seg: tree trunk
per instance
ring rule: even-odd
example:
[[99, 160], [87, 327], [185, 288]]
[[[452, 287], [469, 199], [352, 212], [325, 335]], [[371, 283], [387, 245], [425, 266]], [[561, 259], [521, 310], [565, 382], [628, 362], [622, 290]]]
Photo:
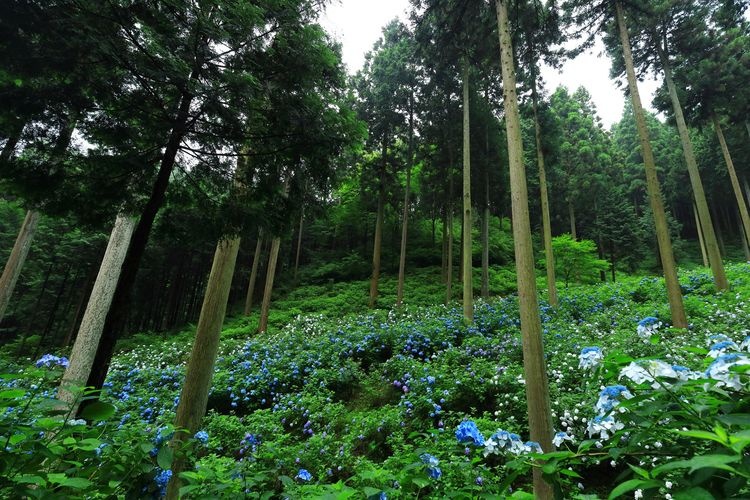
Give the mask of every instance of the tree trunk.
[[[546, 367], [543, 349], [541, 320], [539, 315], [528, 203], [528, 198], [517, 96], [512, 40], [509, 26], [506, 0], [496, 0], [496, 4], [503, 82], [504, 102], [510, 171], [513, 229], [522, 338], [524, 373], [531, 440], [539, 443], [545, 452], [553, 452], [552, 437], [553, 424], [551, 415]], [[535, 498], [544, 500], [554, 498], [552, 487], [543, 478], [541, 469], [534, 466], [533, 481]]]
[[569, 217], [571, 237], [575, 240], [577, 240], [576, 222], [575, 213], [573, 202], [569, 199], [568, 204]]
[[29, 210], [26, 214], [23, 222], [0, 279], [0, 321], [1, 323], [9, 303], [18, 278], [20, 274], [29, 251], [37, 228], [40, 217], [40, 212], [33, 210]]
[[748, 209], [744, 199], [737, 175], [734, 166], [718, 117], [716, 113], [712, 113], [712, 119], [719, 141], [729, 174], [733, 189], [739, 209], [743, 231], [741, 234], [747, 244], [750, 233], [750, 215], [748, 215]]
[[471, 232], [472, 228], [471, 181], [470, 129], [470, 105], [469, 86], [470, 70], [468, 61], [464, 58], [463, 67], [463, 225], [462, 250], [463, 292], [463, 303], [464, 319], [469, 323], [473, 322], [472, 244]]
[[300, 218], [296, 248], [293, 277], [293, 281], [296, 285], [298, 278], [298, 272], [301, 252], [302, 238], [303, 234], [304, 214], [304, 206], [303, 204], [300, 214]]
[[382, 237], [385, 203], [385, 192], [384, 179], [387, 166], [387, 144], [386, 139], [384, 136], [382, 147], [382, 172], [380, 173], [377, 210], [373, 249], [372, 268], [372, 273], [370, 285], [369, 308], [374, 308], [377, 302], [378, 294], [378, 283], [380, 274], [381, 258]]
[[[174, 448], [197, 432], [206, 411], [210, 388], [220, 341], [221, 330], [225, 317], [230, 289], [241, 238], [233, 238], [228, 240], [221, 240], [217, 245], [196, 331], [196, 336], [186, 370], [186, 375], [179, 399], [175, 420], [175, 428], [186, 430], [175, 433], [170, 446]], [[184, 468], [184, 461], [179, 454], [172, 464], [172, 478], [168, 484], [167, 499], [178, 499], [180, 485], [179, 474]]]
[[[709, 263], [707, 255], [706, 247], [703, 234], [703, 230], [695, 203], [693, 205], [693, 209], [698, 238], [704, 267], [709, 267]], [[718, 242], [717, 244], [717, 252], [718, 250]]]
[[449, 152], [449, 193], [448, 204], [447, 227], [446, 229], [448, 238], [447, 241], [447, 268], [446, 291], [446, 295], [445, 304], [448, 305], [452, 299], [453, 260], [453, 193], [454, 189], [453, 168], [453, 155]]
[[[549, 303], [553, 307], [557, 307], [558, 303], [558, 298], [555, 280], [555, 268], [554, 255], [552, 247], [551, 222], [549, 207], [549, 202], [546, 177], [545, 161], [541, 138], [541, 127], [538, 116], [538, 100], [536, 84], [536, 77], [534, 74], [534, 79], [532, 83], [532, 105], [535, 127], [535, 137], [537, 157], [537, 163], [539, 172], [543, 238]], [[571, 227], [575, 230], [574, 218]]]
[[707, 203], [703, 186], [688, 129], [683, 113], [676, 87], [673, 80], [671, 66], [666, 52], [662, 46], [656, 46], [661, 61], [674, 113], [695, 200], [694, 210], [700, 225], [699, 234], [702, 240], [702, 248], [704, 260], [707, 258], [712, 272], [715, 286], [717, 290], [727, 290], [729, 286], [715, 234], [714, 226]]
[[269, 254], [269, 259], [266, 274], [266, 279], [263, 298], [261, 308], [259, 323], [258, 332], [263, 333], [267, 331], [268, 322], [268, 318], [270, 310], [271, 297], [272, 293], [281, 240], [281, 237], [273, 237], [271, 244], [271, 248]]
[[407, 159], [406, 184], [404, 199], [402, 229], [400, 251], [396, 307], [401, 307], [403, 299], [405, 275], [406, 253], [406, 248], [408, 232], [408, 220], [410, 204], [411, 172], [413, 157], [413, 136], [414, 124], [413, 101], [413, 95], [409, 95], [409, 133]]
[[[126, 324], [130, 303], [130, 295], [135, 283], [137, 272], [144, 254], [155, 218], [164, 201], [178, 151], [182, 140], [186, 133], [190, 107], [193, 97], [189, 94], [183, 94], [173, 128], [170, 133], [151, 194], [143, 209], [140, 218], [131, 238], [131, 242], [124, 260], [118, 283], [107, 316], [95, 359], [86, 386], [102, 389], [114, 351], [116, 341]], [[190, 80], [195, 79], [192, 74]]]
[[[481, 297], [486, 300], [489, 299], [489, 230], [490, 208], [490, 199], [489, 174], [490, 162], [489, 158], [490, 154], [490, 124], [492, 120], [492, 115], [488, 105], [488, 118], [487, 125], [485, 129], [485, 153], [484, 176], [485, 189], [484, 198], [484, 208], [482, 214], [482, 226], [481, 230], [482, 256], [481, 285]], [[488, 89], [485, 89], [485, 100], [489, 105], [489, 94]]]
[[254, 291], [257, 279], [260, 260], [262, 251], [263, 237], [262, 230], [259, 230], [253, 260], [244, 309], [244, 315], [247, 316], [251, 314], [254, 296]]
[[68, 347], [74, 339], [74, 335], [78, 329], [79, 323], [82, 319], [81, 315], [85, 312], [84, 306], [89, 300], [96, 275], [96, 268], [93, 265], [87, 275], [81, 295], [78, 301], [72, 323], [68, 329], [61, 344], [63, 348]]
[[37, 347], [37, 351], [33, 357], [35, 357], [41, 353], [39, 352], [52, 329], [59, 307], [61, 298], [64, 292], [71, 273], [71, 266], [67, 266], [66, 272], [60, 285], [57, 290], [52, 307], [49, 313], [47, 314], [48, 318]]
[[746, 262], [750, 262], [750, 248], [746, 238], [742, 238], [743, 229], [741, 219], [737, 218], [739, 232], [743, 250], [745, 257]]
[[116, 220], [88, 303], [71, 354], [69, 364], [63, 376], [58, 393], [59, 400], [75, 408], [79, 394], [79, 389], [85, 385], [89, 377], [105, 324], [106, 317], [111, 304], [134, 229], [135, 221], [132, 217], [120, 213]]
[[638, 90], [629, 38], [621, 2], [617, 0], [615, 4], [617, 20], [622, 46], [633, 110], [640, 139], [646, 173], [647, 185], [655, 225], [659, 251], [665, 279], [673, 326], [684, 329], [688, 326], [676, 269], [668, 226], [659, 182], [645, 118]]

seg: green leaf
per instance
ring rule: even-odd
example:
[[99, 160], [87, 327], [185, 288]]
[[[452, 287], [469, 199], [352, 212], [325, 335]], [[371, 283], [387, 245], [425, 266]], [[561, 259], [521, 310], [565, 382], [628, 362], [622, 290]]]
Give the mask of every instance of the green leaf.
[[23, 84], [23, 80], [21, 79], [14, 79], [13, 82], [17, 87], [21, 87]]
[[675, 500], [714, 500], [715, 498], [711, 493], [704, 489], [699, 487], [693, 487], [686, 490], [682, 490], [674, 493], [672, 498]]
[[727, 415], [722, 415], [717, 417], [718, 420], [727, 425], [750, 426], [750, 414], [729, 414]]
[[648, 471], [645, 470], [639, 467], [635, 466], [631, 464], [628, 464], [629, 468], [634, 471], [637, 475], [645, 479], [650, 479], [650, 475], [649, 475]]
[[704, 455], [697, 456], [689, 460], [685, 460], [670, 462], [655, 468], [652, 472], [655, 477], [664, 472], [680, 469], [689, 469], [690, 473], [702, 468], [710, 467], [734, 472], [736, 470], [726, 464], [739, 461], [742, 457], [739, 455]]
[[520, 491], [515, 491], [510, 497], [510, 498], [523, 500], [534, 500], [534, 495], [523, 491], [518, 490]]
[[633, 479], [620, 484], [615, 488], [613, 489], [608, 498], [610, 500], [619, 497], [628, 492], [638, 489], [647, 489], [661, 486], [661, 482], [653, 480]]
[[685, 431], [677, 430], [672, 431], [682, 436], [691, 437], [707, 440], [711, 440], [717, 442], [721, 444], [726, 444], [726, 441], [721, 439], [721, 437], [711, 432], [699, 430], [689, 430]]
[[68, 479], [66, 475], [63, 473], [48, 473], [47, 476], [48, 481], [53, 484], [61, 484], [67, 479]]
[[48, 483], [43, 477], [35, 475], [28, 475], [28, 474], [12, 478], [16, 483], [27, 484], [35, 484], [39, 486], [43, 487]]
[[99, 401], [98, 401], [87, 406], [86, 407], [81, 414], [81, 417], [90, 421], [100, 421], [105, 420], [113, 416], [115, 412], [115, 407], [111, 404]]
[[577, 478], [581, 478], [581, 476], [576, 472], [572, 470], [568, 469], [561, 469], [560, 468], [559, 473], [566, 476]]
[[26, 391], [23, 389], [12, 389], [8, 390], [0, 391], [0, 399], [16, 399], [24, 397], [26, 395]]
[[84, 478], [74, 477], [71, 478], [66, 478], [61, 484], [61, 486], [68, 487], [76, 489], [84, 489], [90, 487], [93, 483], [87, 479]]
[[174, 457], [174, 452], [172, 448], [168, 446], [163, 446], [159, 451], [157, 455], [157, 463], [162, 469], [166, 470], [170, 468]]
[[423, 478], [417, 477], [412, 479], [412, 481], [417, 487], [422, 488], [423, 488], [429, 485], [430, 483], [429, 481]]
[[377, 496], [383, 491], [380, 489], [366, 486], [362, 488], [364, 493], [367, 497]]
[[294, 484], [294, 480], [290, 477], [285, 475], [282, 475], [278, 478], [284, 486], [290, 486]]

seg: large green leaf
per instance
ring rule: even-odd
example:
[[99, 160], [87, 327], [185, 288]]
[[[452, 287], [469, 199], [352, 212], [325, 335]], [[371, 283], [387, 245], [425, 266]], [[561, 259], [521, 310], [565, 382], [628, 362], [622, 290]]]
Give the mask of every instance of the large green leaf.
[[80, 417], [90, 421], [101, 421], [110, 418], [115, 412], [115, 407], [111, 404], [99, 401], [98, 401], [85, 407]]

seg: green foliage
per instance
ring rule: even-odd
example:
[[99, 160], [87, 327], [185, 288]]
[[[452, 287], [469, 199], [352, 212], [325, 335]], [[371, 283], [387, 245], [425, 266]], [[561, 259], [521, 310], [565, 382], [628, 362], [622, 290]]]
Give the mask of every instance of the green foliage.
[[[599, 278], [599, 272], [608, 270], [608, 263], [597, 258], [596, 244], [589, 240], [574, 240], [568, 233], [553, 238], [552, 243], [553, 252], [555, 259], [555, 267], [557, 275], [563, 278], [566, 287], [572, 282], [590, 283]], [[544, 266], [544, 259], [540, 259], [540, 264]]]

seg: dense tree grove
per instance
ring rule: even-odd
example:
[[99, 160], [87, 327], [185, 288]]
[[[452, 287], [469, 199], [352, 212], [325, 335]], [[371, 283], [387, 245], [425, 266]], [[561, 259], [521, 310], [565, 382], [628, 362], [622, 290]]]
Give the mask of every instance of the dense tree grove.
[[[748, 338], [746, 265], [750, 258], [750, 25], [747, 0], [408, 0], [408, 17], [389, 22], [355, 74], [342, 63], [341, 47], [319, 24], [326, 0], [7, 0], [0, 5], [0, 257], [0, 366], [6, 375], [0, 391], [0, 439], [6, 440], [0, 494], [10, 497], [293, 497], [376, 498], [426, 496], [553, 498], [593, 495], [684, 498], [739, 498], [749, 493], [747, 389], [744, 379]], [[601, 41], [627, 104], [619, 121], [606, 128], [588, 88], [549, 88], [542, 76]], [[586, 400], [580, 389], [600, 390], [589, 378], [617, 383], [600, 393], [596, 416], [578, 421], [564, 406]], [[583, 372], [573, 383], [551, 360], [565, 359], [564, 348], [575, 349]], [[639, 91], [639, 82], [653, 74], [662, 83], [651, 104]], [[665, 452], [639, 455], [636, 447], [661, 433]], [[320, 449], [317, 479], [300, 462], [311, 448]], [[701, 353], [717, 360], [692, 373], [684, 366]], [[688, 351], [669, 350], [670, 364], [655, 360], [667, 339]], [[612, 332], [612, 357], [601, 354], [605, 335], [581, 331]], [[262, 449], [271, 432], [295, 437]], [[153, 366], [133, 353], [164, 352]], [[104, 481], [93, 466], [99, 457], [113, 479]], [[484, 436], [494, 422], [512, 430]], [[57, 370], [26, 373], [24, 366], [39, 359], [35, 367]], [[353, 431], [359, 432], [354, 444], [335, 441]], [[462, 455], [443, 443], [455, 434]], [[154, 447], [136, 441], [155, 430]], [[230, 437], [243, 444], [237, 450], [222, 448]], [[635, 399], [622, 380], [640, 384]], [[442, 386], [450, 378], [466, 387]], [[325, 463], [330, 447], [339, 458]]]

